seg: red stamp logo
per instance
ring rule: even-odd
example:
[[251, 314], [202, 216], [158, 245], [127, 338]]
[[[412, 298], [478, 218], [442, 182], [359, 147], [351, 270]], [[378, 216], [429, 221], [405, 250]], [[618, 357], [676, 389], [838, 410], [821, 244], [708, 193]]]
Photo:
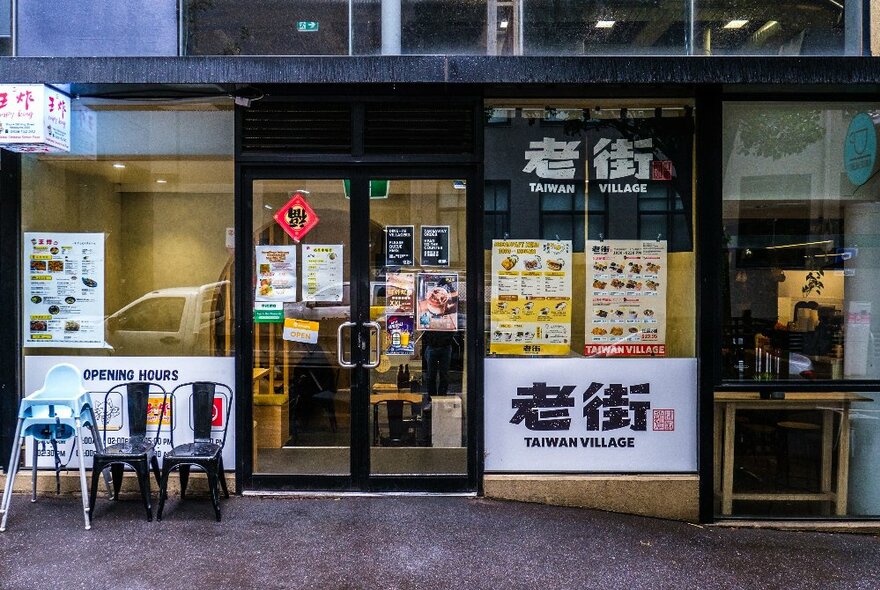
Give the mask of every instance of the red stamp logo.
[[675, 409], [653, 409], [653, 431], [674, 431], [675, 427]]
[[673, 179], [673, 164], [671, 160], [652, 160], [651, 165], [651, 180], [656, 181], [669, 181]]

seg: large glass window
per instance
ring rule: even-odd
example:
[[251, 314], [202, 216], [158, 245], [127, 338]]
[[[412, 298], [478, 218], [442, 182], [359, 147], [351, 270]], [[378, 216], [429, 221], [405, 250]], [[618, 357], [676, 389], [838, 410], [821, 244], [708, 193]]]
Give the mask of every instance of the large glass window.
[[171, 101], [146, 108], [98, 102], [87, 107], [80, 101], [74, 109], [73, 147], [69, 153], [24, 156], [22, 162], [22, 228], [29, 273], [25, 273], [23, 338], [27, 355], [152, 356], [229, 356], [233, 354], [232, 278], [233, 237], [233, 125], [231, 105], [225, 103], [185, 104], [185, 111]]
[[693, 208], [692, 183], [693, 110], [687, 103], [663, 106], [638, 104], [535, 101], [514, 103], [492, 103], [487, 106], [485, 135], [486, 215], [484, 230], [486, 291], [487, 295], [486, 326], [490, 356], [598, 356], [695, 357]]
[[[880, 515], [880, 488], [874, 467], [880, 443], [877, 421], [880, 399], [878, 394], [848, 391], [848, 383], [874, 381], [880, 377], [880, 357], [875, 342], [880, 274], [880, 242], [877, 229], [880, 212], [877, 147], [880, 103], [751, 103], [735, 102], [725, 104], [723, 132], [723, 204], [722, 301], [724, 321], [722, 351], [724, 381], [750, 385], [754, 391], [716, 391], [716, 490], [720, 515], [809, 516]], [[816, 383], [836, 384], [837, 391], [816, 392]]]

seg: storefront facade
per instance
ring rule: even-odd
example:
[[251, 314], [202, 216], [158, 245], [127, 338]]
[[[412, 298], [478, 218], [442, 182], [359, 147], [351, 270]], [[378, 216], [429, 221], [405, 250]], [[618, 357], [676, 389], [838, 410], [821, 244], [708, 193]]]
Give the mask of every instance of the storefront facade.
[[[79, 365], [89, 390], [103, 391], [121, 382], [147, 380], [166, 386], [199, 378], [228, 383], [235, 393], [233, 413], [216, 415], [217, 434], [229, 426], [226, 453], [239, 492], [442, 492], [565, 504], [705, 522], [734, 518], [870, 520], [880, 516], [880, 482], [872, 472], [880, 433], [874, 422], [880, 387], [873, 350], [874, 245], [880, 66], [870, 57], [535, 57], [390, 55], [350, 57], [7, 58], [0, 61], [0, 80], [13, 98], [49, 81], [69, 99], [71, 146], [51, 153], [1, 152], [0, 297], [4, 303], [0, 454], [6, 465], [18, 396], [38, 388], [48, 368], [61, 361]], [[171, 408], [176, 441], [190, 432], [186, 399]], [[220, 53], [196, 26], [185, 42], [187, 52]], [[114, 437], [127, 435], [121, 398], [110, 419]], [[499, 35], [495, 44], [524, 48], [522, 38]]]

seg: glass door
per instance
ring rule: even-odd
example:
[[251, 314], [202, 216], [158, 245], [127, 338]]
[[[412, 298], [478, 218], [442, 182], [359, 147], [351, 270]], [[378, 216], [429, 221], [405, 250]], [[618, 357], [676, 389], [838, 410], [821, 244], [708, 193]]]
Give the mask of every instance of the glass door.
[[247, 378], [252, 379], [252, 452], [249, 486], [290, 489], [415, 490], [473, 490], [476, 453], [469, 446], [468, 407], [473, 388], [469, 354], [468, 318], [467, 295], [467, 182], [450, 178], [383, 178], [353, 169], [348, 178], [267, 178], [246, 175], [252, 220], [251, 287], [253, 310], [252, 357]]
[[260, 475], [350, 476], [351, 470], [351, 350], [350, 211], [345, 179], [282, 180], [256, 180], [252, 182], [254, 319], [253, 330], [253, 474]]
[[377, 367], [369, 369], [370, 476], [468, 475], [466, 411], [468, 405], [467, 350], [467, 188], [465, 180], [445, 179], [372, 179], [370, 205], [370, 320], [379, 325], [380, 349]]

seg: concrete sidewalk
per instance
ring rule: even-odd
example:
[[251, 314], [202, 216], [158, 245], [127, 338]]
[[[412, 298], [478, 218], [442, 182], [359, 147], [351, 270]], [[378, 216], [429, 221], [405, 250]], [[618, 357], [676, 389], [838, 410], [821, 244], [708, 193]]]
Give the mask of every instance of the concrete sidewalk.
[[31, 590], [47, 587], [112, 590], [239, 589], [510, 589], [614, 588], [873, 589], [880, 587], [880, 538], [873, 535], [845, 534], [708, 527], [590, 510], [454, 497], [231, 498], [222, 502], [223, 523], [216, 523], [208, 499], [168, 500], [164, 521], [147, 523], [139, 500], [107, 501], [103, 493], [99, 498], [92, 531], [84, 531], [78, 497], [45, 495], [34, 505], [25, 494], [14, 495], [7, 532], [0, 534], [0, 589]]

